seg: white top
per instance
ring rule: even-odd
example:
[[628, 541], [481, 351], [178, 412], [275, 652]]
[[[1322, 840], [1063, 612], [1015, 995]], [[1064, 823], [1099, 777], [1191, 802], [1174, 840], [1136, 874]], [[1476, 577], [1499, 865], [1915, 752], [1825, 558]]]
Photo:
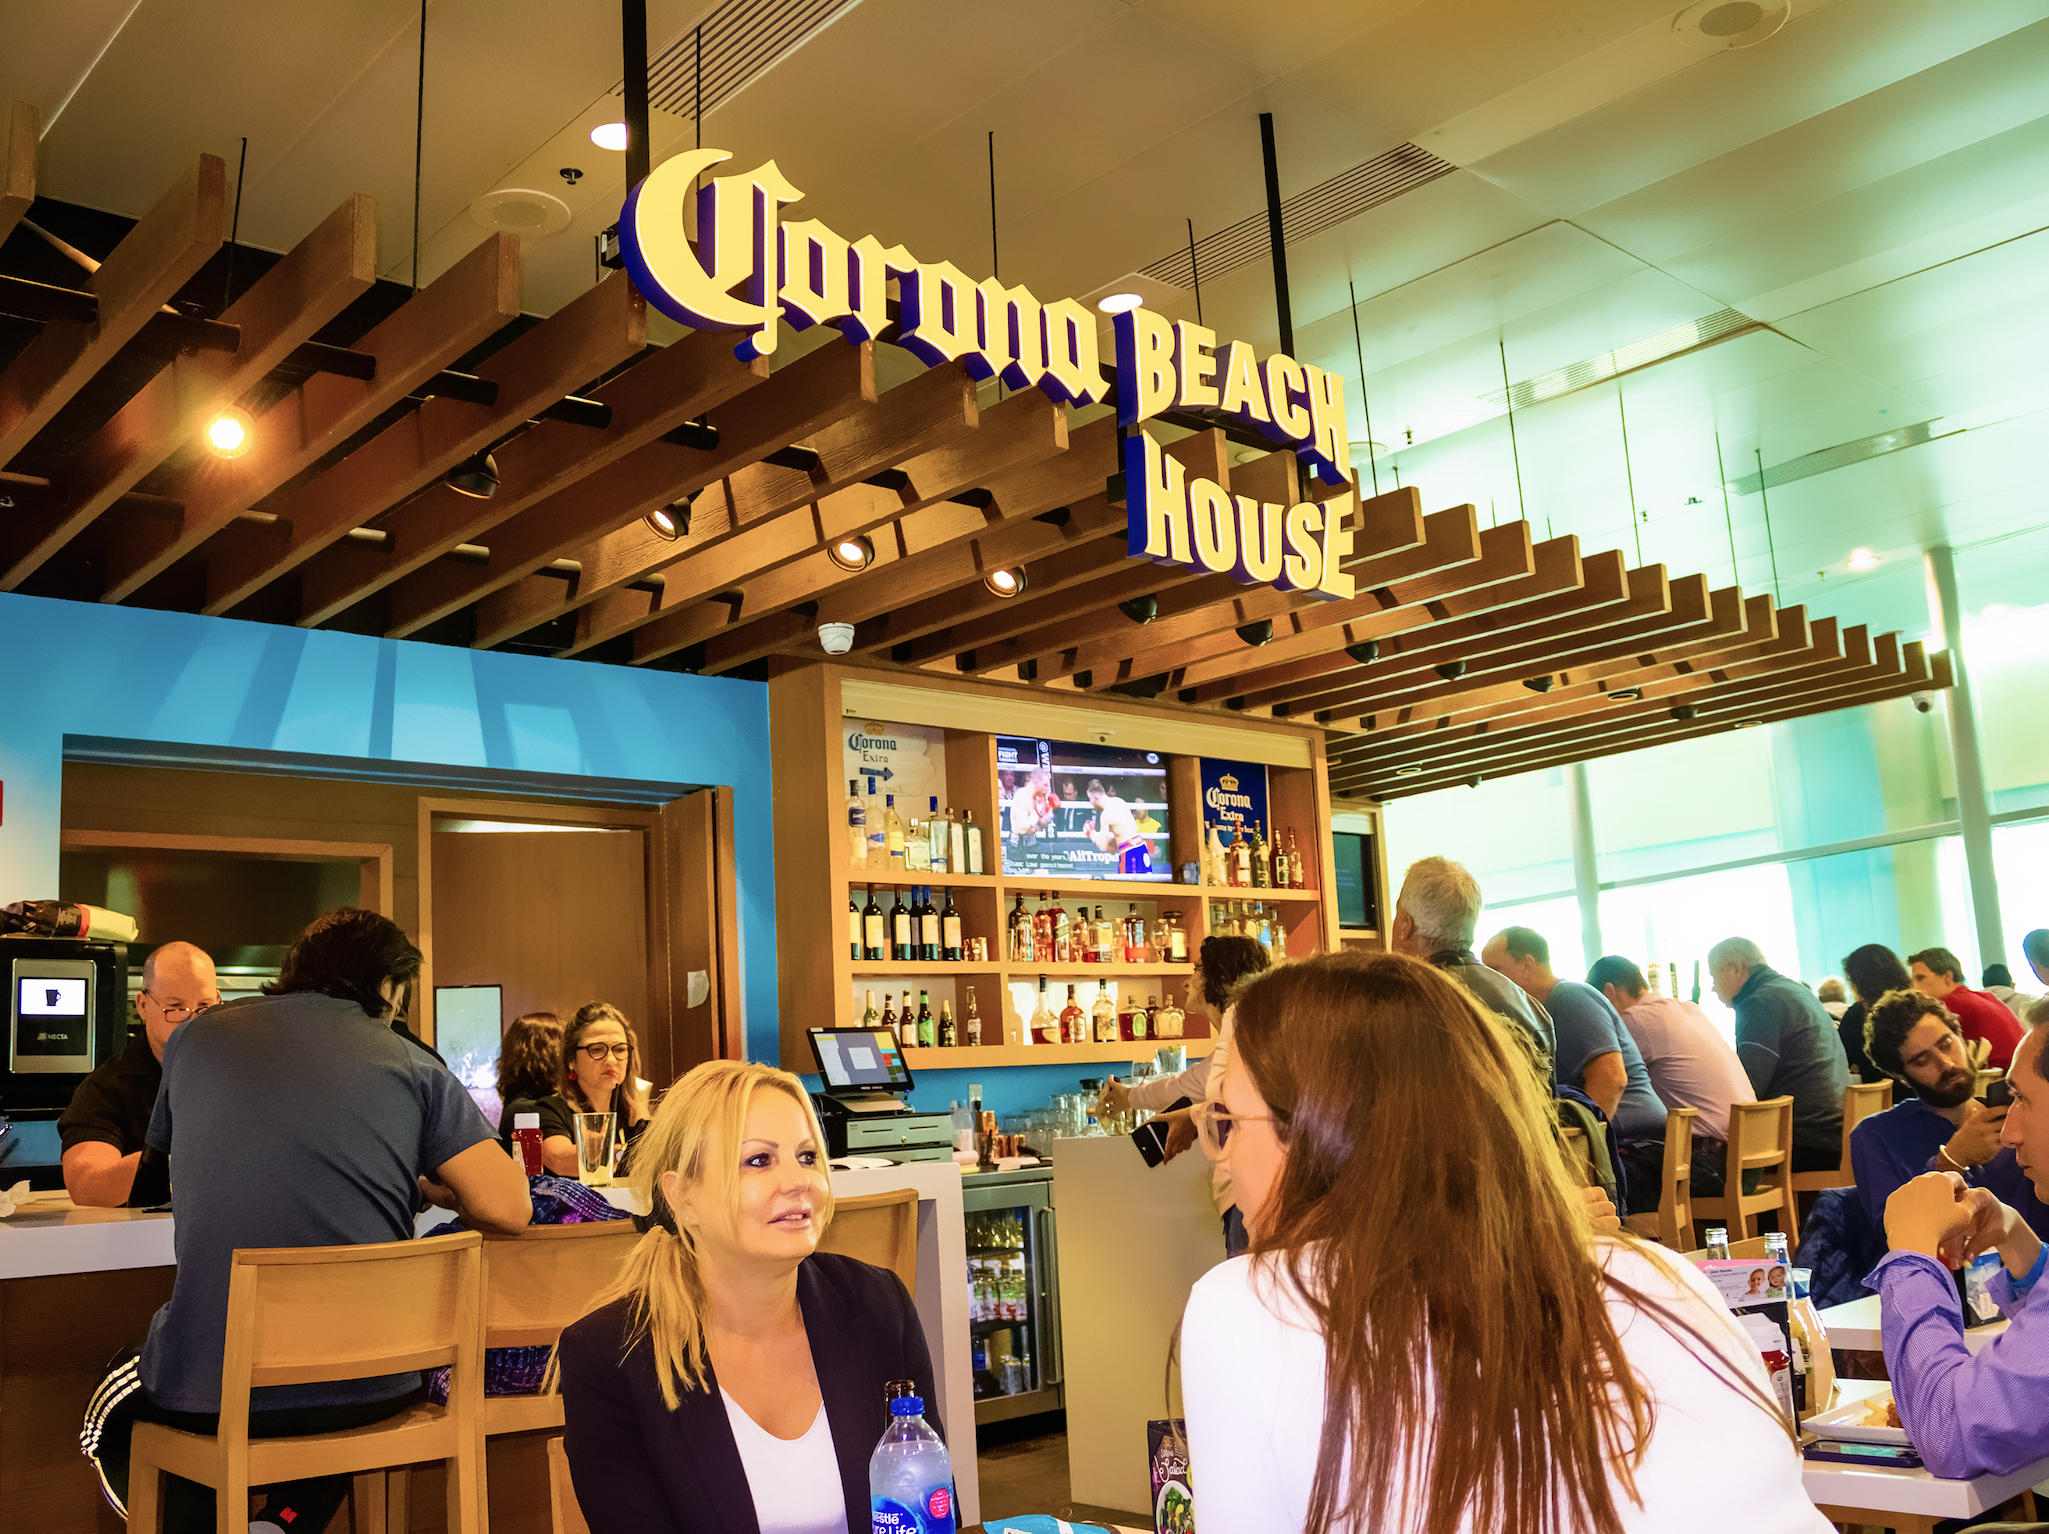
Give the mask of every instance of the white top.
[[784, 1441], [765, 1430], [721, 1386], [721, 1392], [754, 1503], [760, 1534], [845, 1534], [847, 1514], [835, 1448], [823, 1402], [804, 1437]]
[[[1205, 1527], [1232, 1530], [1302, 1529], [1319, 1448], [1325, 1385], [1325, 1347], [1312, 1315], [1285, 1282], [1273, 1282], [1270, 1260], [1240, 1257], [1210, 1270], [1193, 1289], [1181, 1330], [1183, 1389], [1193, 1474]], [[1827, 1534], [1831, 1528], [1803, 1491], [1801, 1461], [1776, 1417], [1722, 1381], [1662, 1326], [1616, 1299], [1609, 1304], [1627, 1359], [1656, 1408], [1655, 1425], [1635, 1479], [1641, 1507], [1615, 1489], [1622, 1525], [1633, 1534], [1742, 1530], [1749, 1534]], [[1722, 1300], [1689, 1263], [1664, 1264], [1623, 1246], [1607, 1246], [1604, 1258], [1611, 1273], [1646, 1294], [1682, 1309], [1709, 1338], [1727, 1339], [1729, 1363], [1767, 1390], [1762, 1361], [1737, 1332]], [[1395, 1531], [1392, 1519], [1343, 1527]], [[1445, 1260], [1457, 1261], [1453, 1242]]]

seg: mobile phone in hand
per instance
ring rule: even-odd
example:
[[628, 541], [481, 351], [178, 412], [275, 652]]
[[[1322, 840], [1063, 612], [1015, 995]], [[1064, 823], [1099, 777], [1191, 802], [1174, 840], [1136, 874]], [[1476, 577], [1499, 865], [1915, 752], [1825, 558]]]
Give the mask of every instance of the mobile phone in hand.
[[1189, 1107], [1192, 1100], [1184, 1097], [1177, 1100], [1161, 1113], [1133, 1130], [1130, 1137], [1139, 1150], [1148, 1167], [1157, 1167], [1164, 1162], [1167, 1127], [1165, 1114]]
[[2014, 1099], [2010, 1082], [2003, 1077], [1991, 1084], [1984, 1094], [1983, 1100], [1988, 1107], [1997, 1108], [2009, 1107]]
[[1807, 1446], [1803, 1453], [1806, 1459], [1895, 1468], [1920, 1468], [1924, 1462], [1911, 1447], [1869, 1443], [1820, 1441]]

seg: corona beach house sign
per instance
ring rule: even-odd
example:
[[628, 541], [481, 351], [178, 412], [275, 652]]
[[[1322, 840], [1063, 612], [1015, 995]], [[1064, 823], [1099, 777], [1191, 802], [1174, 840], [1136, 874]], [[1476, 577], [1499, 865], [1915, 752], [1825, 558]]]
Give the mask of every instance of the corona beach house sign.
[[[1040, 390], [1064, 405], [1093, 405], [1111, 397], [1098, 352], [1096, 316], [1072, 297], [1042, 303], [1024, 287], [971, 279], [949, 262], [926, 263], [869, 235], [851, 242], [817, 220], [784, 222], [781, 209], [803, 197], [771, 161], [746, 173], [712, 177], [696, 191], [696, 240], [687, 234], [682, 213], [700, 175], [732, 157], [728, 151], [699, 148], [657, 166], [629, 195], [618, 225], [623, 256], [637, 289], [658, 310], [690, 328], [740, 332], [735, 355], [750, 360], [774, 352], [779, 318], [799, 330], [830, 324], [853, 342], [888, 339], [932, 366], [959, 361], [974, 378]], [[1256, 428], [1277, 446], [1291, 447], [1326, 487], [1351, 484], [1342, 377], [1279, 353], [1260, 361], [1243, 341], [1218, 345], [1214, 331], [1137, 308], [1115, 315], [1117, 383], [1130, 555], [1331, 599], [1353, 596], [1353, 580], [1340, 567], [1351, 550], [1351, 491], [1289, 505], [1254, 500], [1187, 472], [1143, 427], [1167, 410], [1207, 410]], [[889, 283], [897, 284], [898, 315], [891, 335]]]

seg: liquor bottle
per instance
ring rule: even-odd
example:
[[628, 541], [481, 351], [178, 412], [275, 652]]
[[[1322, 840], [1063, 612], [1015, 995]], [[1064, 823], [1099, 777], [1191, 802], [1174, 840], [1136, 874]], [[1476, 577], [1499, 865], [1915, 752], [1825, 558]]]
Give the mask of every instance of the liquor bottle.
[[859, 778], [849, 779], [849, 792], [846, 804], [847, 843], [850, 865], [856, 869], [865, 865], [867, 854], [866, 806], [859, 793]]
[[966, 873], [979, 877], [985, 872], [982, 830], [973, 820], [972, 810], [964, 811], [966, 851]]
[[920, 957], [923, 962], [936, 963], [941, 961], [943, 949], [942, 923], [940, 915], [932, 897], [932, 888], [928, 885], [923, 892], [923, 898], [920, 908]]
[[1116, 961], [1118, 947], [1115, 936], [1114, 924], [1105, 917], [1103, 907], [1096, 905], [1093, 935], [1095, 946], [1095, 962], [1102, 964], [1108, 964]]
[[1289, 854], [1276, 840], [1272, 847], [1272, 875], [1274, 888], [1289, 888]]
[[863, 912], [863, 960], [871, 962], [888, 959], [887, 932], [883, 911], [875, 897], [874, 884], [867, 885], [868, 899]]
[[905, 867], [905, 830], [903, 820], [896, 810], [894, 794], [885, 795], [883, 815], [886, 861], [891, 868], [901, 869]]
[[945, 813], [949, 834], [948, 872], [958, 875], [967, 872], [966, 849], [966, 828], [961, 816], [949, 807]]
[[889, 956], [892, 961], [907, 962], [915, 960], [913, 926], [909, 910], [903, 902], [902, 890], [899, 886], [895, 892], [895, 901], [890, 911], [891, 950]]
[[935, 1047], [937, 1037], [935, 1019], [929, 1004], [928, 994], [924, 991], [919, 991], [919, 1007], [916, 1020], [916, 1042], [918, 1046], [926, 1048]]
[[944, 1048], [958, 1047], [959, 1040], [955, 1021], [951, 1013], [949, 1001], [942, 1000], [938, 1024], [938, 1046]]
[[1135, 903], [1129, 903], [1125, 925], [1125, 937], [1124, 942], [1126, 963], [1141, 964], [1152, 962], [1152, 956], [1147, 945], [1145, 921], [1137, 915]]
[[875, 990], [867, 990], [865, 994], [866, 1005], [859, 1027], [872, 1030], [880, 1026], [880, 1019], [877, 1009], [877, 999]]
[[1215, 887], [1227, 887], [1229, 883], [1227, 852], [1221, 836], [1221, 825], [1213, 822], [1208, 829], [1204, 855], [1204, 882]]
[[1234, 838], [1228, 849], [1229, 859], [1229, 886], [1240, 888], [1250, 887], [1252, 880], [1252, 849], [1242, 821], [1234, 825]]
[[1182, 925], [1182, 913], [1177, 910], [1165, 912], [1166, 938], [1165, 952], [1160, 956], [1168, 962], [1179, 964], [1188, 962], [1187, 938], [1185, 929]]
[[1251, 869], [1253, 886], [1257, 888], [1268, 888], [1272, 886], [1272, 874], [1269, 848], [1261, 829], [1260, 822], [1254, 821], [1252, 834]]
[[928, 860], [930, 870], [939, 873], [957, 871], [951, 861], [952, 832], [949, 819], [942, 813], [937, 796], [929, 796], [929, 814], [926, 822], [929, 849]]
[[1050, 1008], [1046, 988], [1046, 976], [1040, 975], [1037, 1003], [1030, 1020], [1030, 1030], [1034, 1044], [1057, 1044], [1062, 1042], [1060, 1018]]
[[1070, 964], [1075, 962], [1073, 925], [1065, 908], [1056, 904], [1052, 909], [1053, 947], [1053, 962], [1060, 964]]
[[918, 1046], [917, 1020], [911, 1004], [911, 992], [907, 988], [902, 994], [902, 1003], [899, 1013], [898, 1026], [901, 1046], [905, 1048]]
[[1154, 1035], [1153, 1031], [1152, 1018], [1157, 1011], [1157, 1001], [1149, 994], [1142, 1006], [1134, 1003], [1132, 1015], [1132, 1030], [1131, 1037], [1134, 1042], [1150, 1041]]
[[1119, 1041], [1116, 1007], [1109, 994], [1107, 982], [1098, 979], [1096, 996], [1090, 1010], [1093, 1027], [1093, 1040], [1098, 1043], [1115, 1043]]
[[1052, 909], [1049, 903], [1051, 894], [1043, 891], [1038, 896], [1039, 904], [1032, 914], [1034, 929], [1034, 952], [1037, 957], [1035, 962], [1048, 963], [1054, 960], [1054, 941], [1055, 929]]
[[887, 1031], [900, 1042], [900, 1035], [898, 1031], [898, 1021], [891, 997], [891, 993], [885, 992], [883, 998], [883, 1009], [878, 1020], [878, 1027]]
[[967, 1010], [964, 1029], [966, 1035], [965, 1042], [969, 1047], [979, 1047], [982, 1042], [982, 1026], [978, 1013], [975, 989], [970, 986], [967, 990]]
[[1307, 889], [1306, 872], [1302, 856], [1297, 847], [1294, 829], [1290, 827], [1288, 834], [1288, 866], [1289, 876], [1288, 887], [1292, 889]]
[[904, 866], [909, 871], [930, 871], [930, 848], [929, 833], [926, 820], [913, 810], [905, 817]]
[[1011, 962], [1029, 964], [1034, 962], [1033, 922], [1024, 905], [1025, 895], [1018, 893], [1007, 923], [1007, 957]]
[[850, 948], [850, 958], [856, 962], [860, 961], [862, 950], [862, 922], [859, 904], [850, 892], [847, 923]]
[[964, 958], [964, 949], [961, 918], [956, 908], [950, 885], [945, 896], [945, 904], [940, 913], [941, 945], [940, 959], [947, 962], [961, 962]]
[[1087, 1042], [1087, 1017], [1077, 1003], [1075, 995], [1076, 987], [1071, 981], [1067, 986], [1067, 1000], [1058, 1017], [1059, 1042], [1066, 1043]]
[[1175, 1002], [1171, 993], [1166, 993], [1164, 1001], [1158, 1006], [1151, 1009], [1152, 1032], [1155, 1039], [1170, 1039], [1184, 1037], [1185, 1013]]

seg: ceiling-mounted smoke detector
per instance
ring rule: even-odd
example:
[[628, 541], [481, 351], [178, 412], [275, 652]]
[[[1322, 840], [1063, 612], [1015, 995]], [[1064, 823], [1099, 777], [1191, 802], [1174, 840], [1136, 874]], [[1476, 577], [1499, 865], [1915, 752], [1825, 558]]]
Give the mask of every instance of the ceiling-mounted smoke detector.
[[1768, 39], [1784, 26], [1791, 13], [1791, 0], [1702, 0], [1678, 12], [1673, 19], [1674, 35], [1686, 46], [1700, 52], [1718, 52], [1748, 47]]
[[499, 230], [529, 237], [550, 235], [567, 228], [572, 219], [572, 211], [564, 201], [548, 192], [521, 188], [501, 188], [486, 193], [472, 201], [469, 212], [474, 222], [488, 230]]

